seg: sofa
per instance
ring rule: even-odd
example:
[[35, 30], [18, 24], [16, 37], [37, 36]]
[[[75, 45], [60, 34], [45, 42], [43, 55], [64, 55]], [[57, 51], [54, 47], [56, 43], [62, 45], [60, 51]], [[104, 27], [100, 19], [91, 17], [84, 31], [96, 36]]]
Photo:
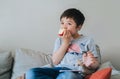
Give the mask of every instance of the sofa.
[[[52, 61], [51, 58], [51, 54], [49, 53], [44, 52], [40, 51], [33, 50], [31, 49], [20, 48], [15, 50], [9, 51], [5, 51], [0, 49], [0, 79], [24, 79], [25, 72], [31, 68], [38, 67], [53, 67]], [[100, 69], [108, 68], [112, 68], [112, 72], [110, 73], [111, 77], [111, 79], [120, 79], [120, 71], [119, 71], [115, 69], [110, 61], [105, 61], [107, 62], [102, 62], [100, 67], [97, 71]], [[97, 49], [100, 55], [100, 51], [98, 46], [96, 46]], [[100, 62], [101, 58], [101, 56], [99, 59]], [[98, 79], [97, 77], [96, 79]]]

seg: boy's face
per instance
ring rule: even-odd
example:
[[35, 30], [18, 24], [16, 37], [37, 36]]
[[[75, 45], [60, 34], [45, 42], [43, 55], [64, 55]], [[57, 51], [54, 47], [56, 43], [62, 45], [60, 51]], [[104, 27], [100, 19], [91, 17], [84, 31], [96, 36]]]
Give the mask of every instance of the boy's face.
[[71, 35], [73, 36], [79, 33], [77, 32], [79, 31], [81, 27], [76, 25], [75, 21], [71, 18], [68, 18], [64, 17], [62, 18], [61, 19], [61, 28], [66, 29], [69, 31], [70, 31]]

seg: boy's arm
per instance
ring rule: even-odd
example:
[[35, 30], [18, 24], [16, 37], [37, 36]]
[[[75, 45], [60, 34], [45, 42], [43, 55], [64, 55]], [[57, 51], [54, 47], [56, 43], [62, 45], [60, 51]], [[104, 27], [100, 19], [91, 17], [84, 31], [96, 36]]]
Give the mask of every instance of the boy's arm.
[[62, 43], [60, 47], [57, 51], [53, 53], [52, 60], [54, 65], [55, 64], [56, 65], [60, 63], [60, 62], [63, 58], [65, 54], [67, 49], [68, 49], [69, 43]]
[[58, 50], [54, 52], [52, 58], [53, 64], [57, 65], [58, 64], [60, 63], [64, 56], [67, 50], [70, 43], [72, 37], [70, 32], [68, 30], [64, 29], [64, 33], [63, 36], [60, 36], [61, 40], [62, 38], [62, 43], [58, 49], [56, 49]]

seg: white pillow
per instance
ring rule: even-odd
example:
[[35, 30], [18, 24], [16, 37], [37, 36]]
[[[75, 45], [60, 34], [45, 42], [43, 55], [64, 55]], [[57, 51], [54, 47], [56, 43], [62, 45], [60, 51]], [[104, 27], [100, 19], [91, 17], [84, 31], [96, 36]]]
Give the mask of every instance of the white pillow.
[[99, 70], [110, 67], [112, 68], [112, 72], [111, 75], [113, 75], [120, 74], [120, 71], [116, 70], [116, 69], [112, 64], [110, 61], [106, 61], [108, 62], [105, 62], [101, 64], [99, 69], [97, 70]]
[[120, 74], [117, 74], [112, 76], [111, 77], [110, 79], [120, 79]]
[[18, 77], [19, 76], [20, 76], [25, 73], [25, 72], [31, 68], [38, 67], [40, 67], [47, 64], [51, 63], [51, 58], [49, 54], [45, 54], [44, 52], [36, 51], [28, 49], [17, 49], [15, 55], [14, 65], [13, 70], [12, 79], [14, 79]]

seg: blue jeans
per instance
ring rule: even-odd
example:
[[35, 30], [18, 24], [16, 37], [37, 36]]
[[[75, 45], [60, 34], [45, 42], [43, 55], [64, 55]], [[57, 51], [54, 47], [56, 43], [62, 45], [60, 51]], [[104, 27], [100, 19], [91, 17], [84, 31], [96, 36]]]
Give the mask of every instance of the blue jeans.
[[26, 79], [83, 79], [83, 76], [82, 75], [78, 73], [69, 72], [65, 71], [67, 72], [59, 72], [59, 70], [69, 70], [69, 68], [64, 67], [60, 67], [48, 68], [44, 67], [46, 68], [33, 68], [26, 72]]

